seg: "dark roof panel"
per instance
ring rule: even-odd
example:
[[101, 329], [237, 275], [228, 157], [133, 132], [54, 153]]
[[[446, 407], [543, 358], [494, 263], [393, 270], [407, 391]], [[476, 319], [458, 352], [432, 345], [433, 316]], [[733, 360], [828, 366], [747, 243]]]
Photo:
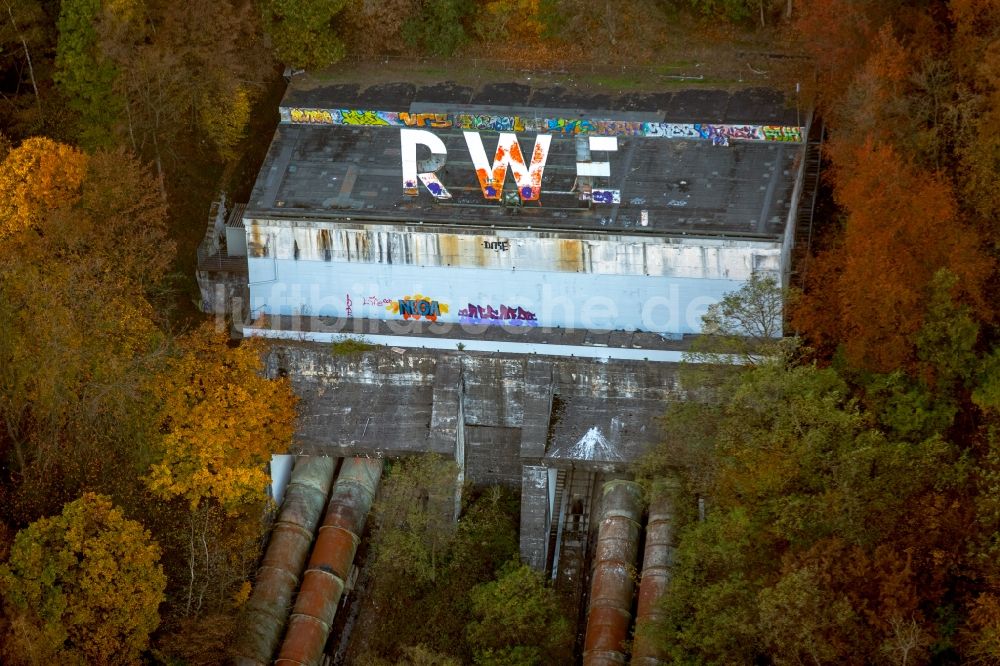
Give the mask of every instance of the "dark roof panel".
[[[421, 185], [417, 197], [403, 193], [399, 126], [281, 124], [278, 128], [248, 205], [248, 217], [351, 217], [353, 221], [424, 222], [451, 225], [495, 224], [603, 232], [625, 231], [646, 233], [776, 236], [784, 232], [801, 144], [770, 141], [733, 141], [722, 147], [709, 140], [618, 135], [616, 152], [595, 152], [590, 159], [610, 162], [610, 178], [594, 177], [592, 187], [621, 191], [619, 204], [591, 204], [581, 200], [577, 167], [579, 143], [587, 144], [587, 137], [553, 133], [543, 176], [541, 200], [508, 207], [484, 197], [461, 128], [430, 129], [447, 146], [447, 163], [436, 173], [453, 197], [449, 200], [437, 200]], [[567, 88], [534, 89], [517, 83], [485, 85], [477, 91], [450, 82], [420, 87], [407, 83], [368, 86], [334, 85], [307, 89], [291, 86], [283, 106], [319, 109], [367, 109], [396, 112], [465, 114], [649, 122], [752, 124], [789, 124], [788, 111], [779, 92], [757, 89], [739, 91], [689, 90], [666, 93], [588, 96]], [[530, 155], [538, 133], [528, 130], [516, 132], [522, 153]], [[497, 132], [485, 130], [480, 133], [488, 159], [496, 152]], [[513, 175], [507, 172], [506, 190], [515, 191]], [[416, 159], [425, 160], [430, 152], [420, 145]]]

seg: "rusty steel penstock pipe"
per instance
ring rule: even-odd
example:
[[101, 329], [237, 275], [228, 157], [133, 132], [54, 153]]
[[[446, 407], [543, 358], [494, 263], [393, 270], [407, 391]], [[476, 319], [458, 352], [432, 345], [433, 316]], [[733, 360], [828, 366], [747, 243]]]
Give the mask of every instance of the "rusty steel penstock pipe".
[[644, 553], [636, 616], [636, 623], [631, 664], [638, 666], [659, 666], [666, 663], [668, 656], [662, 646], [657, 643], [654, 633], [657, 622], [663, 618], [660, 603], [666, 593], [675, 556], [676, 544], [674, 502], [673, 494], [677, 487], [677, 483], [668, 483], [654, 490], [649, 509]]
[[293, 596], [309, 553], [309, 549], [331, 487], [337, 458], [315, 457], [300, 457], [294, 467], [277, 519], [274, 524], [267, 549], [241, 620], [241, 630], [238, 635], [233, 662], [236, 666], [269, 666], [280, 642]]
[[275, 664], [279, 666], [317, 666], [320, 662], [344, 588], [382, 472], [383, 460], [354, 457], [345, 461], [333, 489], [324, 519], [297, 597], [283, 644]]
[[606, 666], [626, 663], [625, 646], [631, 621], [631, 609], [635, 585], [634, 577], [638, 546], [642, 505], [640, 486], [635, 481], [613, 480], [604, 484], [602, 491], [602, 516], [594, 558], [594, 568], [591, 588], [583, 657], [583, 666]]

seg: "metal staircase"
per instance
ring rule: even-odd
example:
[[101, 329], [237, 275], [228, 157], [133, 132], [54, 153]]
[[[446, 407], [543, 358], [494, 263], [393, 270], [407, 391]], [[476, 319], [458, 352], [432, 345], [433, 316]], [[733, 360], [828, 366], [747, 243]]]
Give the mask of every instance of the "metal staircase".
[[801, 289], [804, 285], [813, 248], [814, 216], [822, 175], [823, 144], [825, 137], [825, 124], [821, 118], [819, 123], [812, 123], [807, 141], [803, 177], [803, 188], [796, 211], [796, 222], [794, 246], [792, 252], [792, 283]]

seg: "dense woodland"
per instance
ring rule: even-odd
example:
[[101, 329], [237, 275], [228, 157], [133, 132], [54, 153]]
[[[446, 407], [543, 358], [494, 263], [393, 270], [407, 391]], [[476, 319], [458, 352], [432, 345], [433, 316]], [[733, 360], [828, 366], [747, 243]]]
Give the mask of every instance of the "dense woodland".
[[[1000, 663], [1000, 350], [997, 258], [1000, 247], [1000, 0], [645, 0], [617, 3], [576, 0], [205, 0], [0, 0], [0, 663], [219, 664], [230, 642], [267, 527], [264, 462], [291, 441], [296, 401], [286, 380], [261, 379], [260, 346], [229, 344], [224, 324], [201, 321], [191, 305], [193, 254], [210, 200], [218, 190], [244, 188], [269, 137], [283, 66], [314, 69], [376, 55], [506, 58], [528, 69], [572, 60], [653, 65], [678, 56], [668, 43], [676, 35], [723, 50], [751, 43], [798, 55], [795, 76], [825, 121], [828, 206], [821, 206], [811, 256], [801, 258], [782, 343], [749, 350], [743, 370], [689, 370], [683, 404], [665, 415], [663, 445], [640, 469], [649, 482], [680, 476], [678, 555], [662, 625], [654, 628], [677, 664]], [[395, 466], [376, 505], [368, 562], [376, 575], [368, 604], [382, 604], [382, 619], [355, 657], [357, 663], [538, 664], [568, 661], [573, 631], [553, 591], [516, 562], [516, 500], [495, 489], [468, 496], [460, 523], [443, 520], [448, 463], [429, 459]], [[708, 323], [728, 351], [747, 343], [734, 337], [775, 297], [773, 284], [754, 283], [711, 312]], [[706, 499], [707, 517], [699, 521], [694, 497]]]

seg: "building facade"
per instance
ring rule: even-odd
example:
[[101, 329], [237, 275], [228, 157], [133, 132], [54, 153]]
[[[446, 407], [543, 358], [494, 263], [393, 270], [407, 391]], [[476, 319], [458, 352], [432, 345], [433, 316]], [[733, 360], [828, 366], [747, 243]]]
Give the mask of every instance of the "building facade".
[[648, 332], [672, 339], [699, 332], [704, 310], [757, 273], [787, 279], [806, 128], [785, 124], [788, 112], [740, 119], [739, 102], [726, 92], [724, 113], [711, 106], [687, 112], [707, 115], [677, 120], [678, 111], [636, 110], [599, 98], [608, 108], [587, 109], [525, 105], [540, 94], [529, 89], [510, 103], [485, 106], [453, 90], [435, 102], [416, 87], [390, 104], [351, 91], [293, 89], [281, 109], [281, 120], [250, 200], [239, 216], [246, 243], [229, 242], [230, 253], [246, 253], [250, 319], [284, 323], [247, 328], [252, 334], [281, 336], [290, 323], [308, 320], [310, 330], [356, 320], [466, 326], [450, 335], [456, 340], [488, 334], [489, 328]]

